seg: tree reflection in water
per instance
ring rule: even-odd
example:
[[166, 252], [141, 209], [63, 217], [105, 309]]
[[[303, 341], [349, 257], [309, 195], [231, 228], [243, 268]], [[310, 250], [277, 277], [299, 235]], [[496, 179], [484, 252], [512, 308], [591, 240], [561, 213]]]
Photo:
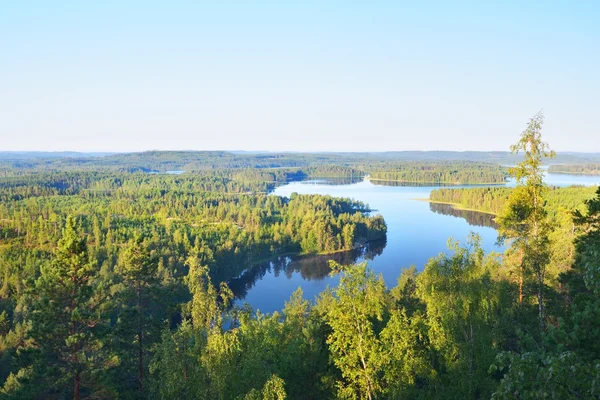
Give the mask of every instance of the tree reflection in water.
[[358, 183], [363, 181], [365, 179], [362, 177], [335, 177], [329, 178], [325, 177], [321, 178], [317, 177], [310, 177], [300, 180], [303, 184], [314, 185], [326, 185], [333, 186], [348, 185]]
[[495, 216], [491, 214], [467, 210], [456, 209], [453, 205], [438, 203], [430, 203], [430, 210], [439, 214], [452, 216], [465, 219], [469, 225], [473, 226], [486, 227], [496, 229], [499, 227], [494, 220]]
[[350, 264], [366, 260], [372, 260], [377, 256], [381, 255], [386, 245], [385, 239], [380, 240], [369, 242], [363, 247], [349, 251], [332, 254], [322, 255], [313, 255], [283, 256], [277, 257], [272, 260], [255, 265], [247, 269], [237, 277], [230, 279], [227, 283], [234, 294], [236, 299], [241, 299], [245, 298], [249, 290], [268, 273], [272, 273], [276, 277], [283, 273], [290, 280], [294, 273], [299, 273], [303, 280], [321, 280], [327, 277], [331, 271], [329, 265], [329, 260], [333, 260], [343, 265]]

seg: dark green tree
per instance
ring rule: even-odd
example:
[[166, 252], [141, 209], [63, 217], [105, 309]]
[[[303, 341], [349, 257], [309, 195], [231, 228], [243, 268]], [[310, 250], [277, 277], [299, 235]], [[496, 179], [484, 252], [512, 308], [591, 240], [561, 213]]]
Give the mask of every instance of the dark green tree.
[[586, 202], [587, 212], [585, 214], [580, 211], [575, 211], [574, 220], [580, 230], [583, 234], [576, 242], [576, 247], [578, 255], [577, 261], [583, 274], [584, 280], [587, 288], [595, 293], [600, 294], [600, 186], [596, 193], [596, 197]]
[[[144, 392], [145, 374], [149, 361], [148, 353], [154, 340], [158, 337], [160, 330], [160, 320], [155, 316], [159, 302], [159, 287], [156, 275], [157, 266], [158, 262], [140, 236], [129, 242], [122, 254], [118, 268], [119, 276], [121, 280], [117, 300], [118, 321], [114, 332], [119, 343], [117, 351], [121, 354], [123, 362], [135, 377], [137, 390], [140, 394]], [[126, 377], [121, 375], [121, 379]]]

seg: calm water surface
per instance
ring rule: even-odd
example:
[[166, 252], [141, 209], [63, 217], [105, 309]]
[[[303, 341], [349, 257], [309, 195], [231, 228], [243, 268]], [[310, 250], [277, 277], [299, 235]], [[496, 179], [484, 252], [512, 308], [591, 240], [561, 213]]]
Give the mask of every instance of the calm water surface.
[[[431, 204], [425, 201], [415, 200], [428, 198], [431, 191], [440, 186], [408, 186], [395, 184], [385, 185], [380, 182], [374, 184], [367, 180], [351, 183], [332, 180], [311, 181], [293, 182], [276, 188], [273, 194], [288, 197], [294, 192], [301, 194], [318, 194], [353, 198], [366, 203], [384, 217], [388, 228], [387, 241], [371, 243], [364, 249], [327, 256], [282, 257], [254, 266], [229, 282], [239, 304], [248, 303], [256, 310], [271, 312], [281, 309], [294, 291], [301, 286], [305, 299], [313, 299], [328, 286], [336, 286], [340, 277], [329, 275], [328, 260], [333, 259], [344, 264], [366, 261], [371, 269], [382, 275], [388, 287], [394, 287], [402, 269], [414, 264], [421, 271], [428, 259], [442, 252], [447, 252], [447, 241], [451, 237], [464, 244], [472, 231], [481, 237], [484, 250], [502, 252], [496, 244], [497, 235], [492, 217], [488, 214], [456, 210], [448, 205]], [[546, 181], [549, 185], [561, 186], [576, 185], [600, 185], [600, 177], [564, 174], [547, 174]], [[475, 187], [469, 185], [452, 187]], [[515, 182], [509, 182], [508, 186], [513, 186]]]

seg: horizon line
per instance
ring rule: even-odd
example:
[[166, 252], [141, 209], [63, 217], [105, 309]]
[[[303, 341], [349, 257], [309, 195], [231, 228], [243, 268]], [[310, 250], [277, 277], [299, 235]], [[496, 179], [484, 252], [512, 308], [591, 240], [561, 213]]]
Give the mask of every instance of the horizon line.
[[[514, 154], [509, 150], [446, 150], [442, 149], [428, 150], [364, 150], [360, 151], [338, 150], [242, 150], [212, 149], [148, 149], [146, 150], [120, 151], [104, 150], [9, 150], [0, 150], [0, 154], [13, 153], [40, 153], [47, 154], [66, 153], [89, 154], [103, 154], [107, 155], [122, 154], [130, 154], [156, 152], [177, 152], [181, 153], [188, 152], [205, 152], [248, 153], [263, 153], [296, 154], [300, 153], [309, 154], [336, 153], [352, 154], [377, 153], [381, 154], [388, 153], [417, 152], [417, 153], [440, 152], [463, 153], [503, 153]], [[558, 153], [598, 154], [600, 151], [553, 150]]]

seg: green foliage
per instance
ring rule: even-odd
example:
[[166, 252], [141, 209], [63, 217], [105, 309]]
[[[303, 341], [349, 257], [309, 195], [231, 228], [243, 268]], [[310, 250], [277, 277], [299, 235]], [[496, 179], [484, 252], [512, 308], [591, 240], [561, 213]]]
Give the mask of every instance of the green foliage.
[[455, 252], [450, 256], [443, 254], [429, 261], [418, 279], [418, 295], [426, 305], [426, 320], [429, 331], [428, 336], [432, 346], [439, 354], [444, 369], [448, 371], [443, 386], [447, 389], [452, 388], [446, 397], [475, 398], [489, 396], [494, 386], [487, 372], [497, 353], [496, 343], [500, 340], [499, 324], [502, 304], [502, 286], [491, 279], [491, 272], [498, 268], [498, 260], [492, 255], [485, 257], [477, 236], [472, 236], [468, 247], [460, 248], [457, 243], [451, 243], [450, 247]]
[[432, 367], [430, 357], [430, 344], [427, 332], [427, 320], [421, 312], [408, 316], [404, 308], [390, 309], [389, 320], [379, 336], [381, 341], [382, 375], [383, 398], [400, 398], [414, 396], [420, 394], [416, 387], [426, 379], [432, 379], [435, 374]]
[[548, 189], [543, 181], [542, 160], [547, 157], [554, 157], [555, 153], [549, 150], [548, 145], [541, 140], [541, 132], [543, 121], [543, 114], [538, 113], [530, 121], [517, 144], [511, 146], [511, 150], [517, 153], [521, 151], [525, 153], [525, 159], [515, 167], [510, 169], [510, 173], [517, 180], [517, 186], [509, 196], [505, 208], [497, 220], [499, 227], [499, 239], [503, 241], [507, 239], [511, 240], [511, 252], [521, 252], [521, 276], [528, 273], [533, 273], [537, 280], [537, 295], [540, 325], [542, 332], [546, 324], [543, 307], [543, 292], [546, 276], [546, 267], [550, 260], [550, 243], [549, 236], [552, 231], [552, 226], [547, 217], [547, 211], [545, 207], [545, 199]]
[[585, 281], [588, 288], [598, 294], [600, 294], [600, 186], [597, 190], [595, 198], [586, 201], [587, 212], [585, 215], [579, 211], [575, 211], [575, 221], [579, 227], [585, 234], [577, 240], [578, 261], [584, 272]]
[[168, 328], [163, 331], [160, 343], [155, 352], [149, 371], [152, 377], [151, 382], [151, 392], [153, 398], [162, 399], [179, 399], [190, 398], [201, 399], [206, 398], [206, 389], [204, 382], [205, 372], [202, 365], [199, 361], [198, 355], [201, 351], [200, 343], [202, 339], [198, 337], [191, 324], [188, 320], [184, 320], [177, 330], [172, 333]]
[[600, 397], [600, 361], [592, 365], [585, 363], [574, 354], [570, 352], [566, 352], [558, 354], [550, 354], [533, 352], [519, 355], [512, 353], [503, 353], [499, 355], [497, 363], [492, 366], [491, 371], [495, 371], [500, 368], [506, 367], [510, 370], [491, 399], [539, 399], [543, 398], [556, 399], [594, 399]]
[[342, 273], [339, 286], [335, 291], [335, 297], [328, 310], [327, 322], [332, 331], [327, 340], [332, 356], [332, 361], [341, 371], [343, 381], [338, 382], [339, 396], [345, 398], [373, 398], [382, 391], [381, 383], [379, 377], [381, 369], [382, 346], [380, 341], [377, 337], [375, 325], [382, 320], [385, 301], [385, 285], [381, 277], [377, 278], [371, 271], [367, 271], [365, 264], [343, 269], [340, 265], [332, 264], [333, 273]]
[[556, 326], [549, 326], [545, 349], [524, 347], [519, 351], [501, 352], [490, 368], [490, 373], [501, 373], [503, 377], [493, 396], [494, 399], [507, 399], [516, 397], [526, 399], [548, 398], [555, 399], [577, 399], [584, 398], [594, 399], [600, 397], [600, 348], [596, 339], [600, 333], [600, 297], [581, 293], [576, 295], [572, 304]]
[[284, 381], [280, 378], [275, 375], [273, 375], [265, 384], [261, 392], [258, 392], [255, 388], [243, 398], [246, 400], [284, 400], [287, 398], [284, 387]]

